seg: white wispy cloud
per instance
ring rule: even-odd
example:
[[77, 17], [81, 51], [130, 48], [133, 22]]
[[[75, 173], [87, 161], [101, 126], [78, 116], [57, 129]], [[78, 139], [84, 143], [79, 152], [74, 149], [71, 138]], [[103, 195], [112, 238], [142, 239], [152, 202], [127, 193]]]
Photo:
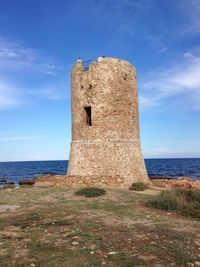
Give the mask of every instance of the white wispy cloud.
[[148, 43], [155, 49], [159, 52], [163, 53], [167, 51], [168, 49], [167, 45], [165, 44], [167, 43], [165, 39], [166, 38], [163, 38], [162, 34], [148, 34], [144, 37]]
[[[0, 109], [6, 109], [18, 106], [26, 102], [32, 95], [52, 100], [57, 100], [66, 99], [66, 85], [61, 85], [60, 81], [55, 80], [55, 75], [62, 71], [62, 68], [54, 63], [52, 60], [42, 55], [42, 53], [34, 49], [28, 48], [23, 45], [19, 41], [13, 40], [0, 36], [0, 74], [1, 72], [0, 81]], [[27, 86], [23, 85], [24, 81], [27, 83], [27, 81], [39, 76], [33, 76], [39, 73], [43, 74], [42, 75], [42, 81], [36, 80], [37, 85], [33, 86], [31, 83]], [[44, 82], [44, 74], [51, 75], [53, 82], [49, 82], [49, 78]], [[30, 100], [33, 101], [33, 98]]]
[[109, 1], [105, 0], [100, 1], [84, 1], [85, 9], [88, 13], [89, 17], [95, 21], [95, 27], [102, 27], [102, 23], [108, 26], [106, 27], [113, 28], [113, 33], [117, 33], [134, 36], [136, 32], [143, 35], [142, 30], [145, 31], [144, 23], [142, 23], [142, 18], [146, 17], [147, 21], [152, 11], [155, 7], [154, 1], [150, 0], [123, 0], [119, 1], [111, 0]]
[[0, 137], [0, 142], [11, 141], [24, 141], [37, 140], [44, 139], [44, 137], [36, 136], [11, 136], [9, 137]]
[[22, 103], [22, 99], [20, 95], [21, 94], [18, 88], [17, 88], [11, 84], [9, 84], [0, 80], [0, 109], [5, 109], [16, 106], [20, 105]]
[[[34, 154], [36, 155], [29, 156], [28, 160], [35, 161], [44, 161], [51, 160], [49, 161], [54, 160], [67, 160], [66, 151], [58, 153], [56, 150], [55, 152], [51, 154], [47, 153], [49, 154], [41, 153], [40, 155]], [[24, 159], [27, 161], [27, 158]]]
[[53, 84], [42, 84], [38, 86], [33, 89], [30, 84], [30, 88], [28, 90], [25, 88], [20, 88], [6, 81], [1, 81], [1, 76], [0, 79], [0, 110], [5, 110], [18, 107], [27, 103], [27, 101], [33, 101], [39, 97], [39, 98], [56, 101], [65, 100], [69, 98], [69, 90], [67, 90], [67, 86], [65, 82], [61, 83], [63, 82], [58, 81]]
[[[158, 2], [153, 0], [124, 0], [118, 1], [112, 0], [108, 1], [104, 0], [98, 1], [93, 1], [87, 0], [83, 2], [88, 15], [94, 22], [96, 28], [105, 26], [109, 29], [112, 29], [112, 33], [110, 36], [110, 42], [116, 44], [117, 41], [126, 40], [131, 37], [131, 40], [135, 39], [136, 41], [141, 40], [153, 48], [158, 52], [162, 53], [168, 51], [175, 43], [180, 42], [180, 38], [187, 38], [187, 35], [192, 33], [195, 34], [200, 33], [200, 0], [174, 0], [173, 3], [169, 3], [161, 1], [158, 6]], [[165, 13], [169, 11], [169, 17]], [[157, 19], [152, 18], [159, 18], [159, 24]]]
[[200, 1], [198, 0], [185, 0], [180, 2], [181, 7], [184, 14], [187, 19], [187, 21], [184, 26], [182, 30], [183, 31], [186, 33], [193, 33], [195, 34], [200, 33]]
[[38, 51], [37, 50], [26, 47], [23, 46], [19, 41], [13, 40], [0, 36], [0, 68], [1, 72], [9, 70], [9, 71], [14, 70], [14, 71], [19, 70], [25, 70], [25, 71], [29, 70], [37, 72], [39, 72], [47, 74], [56, 74], [56, 73], [61, 67], [56, 65], [51, 59], [44, 56]]
[[156, 147], [156, 146], [152, 149], [148, 149], [144, 150], [144, 157], [147, 158], [188, 158], [199, 157], [199, 152], [198, 148], [194, 149], [195, 148], [191, 149], [185, 147], [181, 148], [165, 147]]
[[65, 99], [69, 98], [69, 93], [67, 89], [67, 86], [69, 90], [69, 84], [68, 87], [65, 81], [58, 81], [51, 84], [47, 84], [43, 85], [39, 88], [35, 89], [37, 90], [32, 90], [30, 93], [36, 96], [37, 96], [48, 99], [53, 100], [67, 100]]
[[63, 88], [46, 88], [48, 89], [44, 89], [38, 92], [38, 95], [43, 96], [41, 97], [47, 98], [53, 100], [63, 100], [67, 99], [67, 96], [65, 88], [61, 89]]
[[150, 75], [142, 80], [140, 86], [141, 91], [140, 98], [140, 103], [142, 107], [146, 107], [158, 105], [161, 105], [165, 99], [173, 98], [175, 102], [180, 99], [187, 94], [185, 105], [187, 105], [187, 101], [192, 103], [192, 108], [200, 108], [200, 55], [195, 55], [191, 52], [186, 52], [178, 62], [176, 62], [171, 66], [167, 66], [166, 69], [153, 71]]

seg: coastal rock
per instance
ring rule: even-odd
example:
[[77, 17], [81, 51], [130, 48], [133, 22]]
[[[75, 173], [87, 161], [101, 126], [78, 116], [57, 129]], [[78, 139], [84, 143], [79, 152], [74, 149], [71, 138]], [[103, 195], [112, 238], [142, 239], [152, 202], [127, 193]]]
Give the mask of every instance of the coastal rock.
[[49, 181], [37, 181], [34, 183], [34, 187], [38, 187], [43, 188], [53, 187], [54, 185], [54, 183]]
[[7, 182], [7, 180], [3, 178], [0, 178], [0, 184], [6, 184]]
[[20, 180], [19, 183], [19, 185], [34, 185], [35, 184], [35, 180]]
[[15, 187], [16, 186], [14, 182], [6, 180], [5, 178], [0, 178], [0, 188], [6, 189], [5, 188]]
[[200, 181], [198, 180], [194, 180], [188, 177], [178, 177], [180, 178], [168, 179], [163, 178], [159, 179], [153, 179], [152, 182], [154, 186], [160, 187], [166, 189], [173, 189], [178, 188], [189, 189], [193, 189], [200, 190]]
[[164, 179], [167, 180], [174, 179], [169, 177], [155, 176], [149, 176], [149, 179], [152, 180], [158, 179], [156, 180], [160, 179]]
[[9, 182], [11, 181], [7, 182], [6, 184], [11, 185], [15, 185], [15, 183], [13, 182]]

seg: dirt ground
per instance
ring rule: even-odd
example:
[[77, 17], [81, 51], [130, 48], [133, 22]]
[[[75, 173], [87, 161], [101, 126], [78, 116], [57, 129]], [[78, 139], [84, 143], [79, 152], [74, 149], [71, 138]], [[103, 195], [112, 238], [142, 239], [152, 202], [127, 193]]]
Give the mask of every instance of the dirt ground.
[[183, 217], [175, 214], [146, 207], [145, 202], [158, 192], [152, 190], [148, 190], [141, 193], [120, 189], [107, 189], [105, 196], [90, 199], [73, 195], [76, 189], [56, 188], [35, 188], [30, 186], [26, 188], [17, 188], [0, 190], [0, 267], [24, 266], [81, 267], [111, 266], [120, 267], [143, 266], [200, 266], [200, 221]]

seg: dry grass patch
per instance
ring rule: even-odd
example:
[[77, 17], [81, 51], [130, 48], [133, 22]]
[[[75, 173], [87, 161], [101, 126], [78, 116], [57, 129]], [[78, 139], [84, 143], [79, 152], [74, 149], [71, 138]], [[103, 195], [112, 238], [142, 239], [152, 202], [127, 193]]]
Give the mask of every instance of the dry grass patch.
[[188, 217], [200, 218], [200, 191], [196, 190], [184, 189], [173, 189], [175, 190], [171, 190], [161, 191], [160, 194], [154, 197], [147, 202], [147, 205], [164, 210], [171, 211], [175, 211], [179, 213]]

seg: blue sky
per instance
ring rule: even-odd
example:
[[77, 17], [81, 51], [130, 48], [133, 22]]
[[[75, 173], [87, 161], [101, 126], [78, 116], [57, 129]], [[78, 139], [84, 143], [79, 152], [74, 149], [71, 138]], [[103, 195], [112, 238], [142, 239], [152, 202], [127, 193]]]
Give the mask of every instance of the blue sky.
[[140, 113], [141, 141], [145, 158], [188, 157], [200, 157], [200, 0], [97, 0], [36, 0], [32, 1], [22, 0], [1, 0], [0, 13], [0, 161], [41, 160], [68, 159], [71, 134], [70, 94], [70, 69], [79, 56], [84, 60], [95, 59], [101, 55], [126, 59], [136, 67], [138, 78]]

